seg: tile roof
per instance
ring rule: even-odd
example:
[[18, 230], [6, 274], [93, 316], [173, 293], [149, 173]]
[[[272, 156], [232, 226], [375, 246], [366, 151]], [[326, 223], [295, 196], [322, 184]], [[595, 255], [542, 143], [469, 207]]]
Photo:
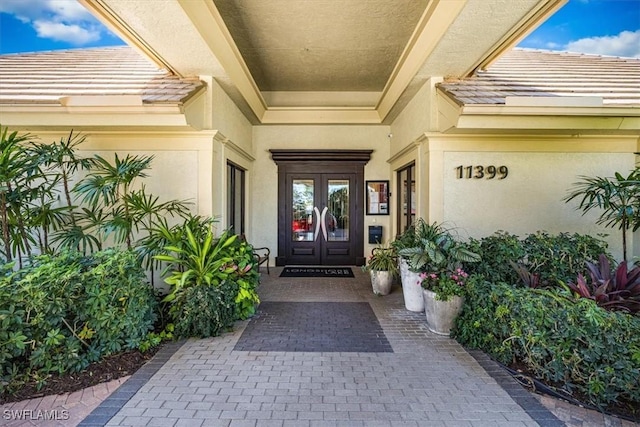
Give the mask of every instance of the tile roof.
[[58, 104], [61, 97], [96, 95], [140, 95], [144, 104], [167, 103], [175, 104], [183, 102], [205, 84], [196, 78], [180, 78], [165, 70], [159, 69], [130, 46], [66, 50], [43, 52], [0, 55], [0, 104]]
[[601, 97], [604, 106], [616, 106], [627, 107], [640, 105], [640, 58], [625, 58], [552, 51], [525, 49], [516, 48], [506, 53], [484, 71], [479, 71], [471, 77], [459, 80], [446, 80], [437, 86], [451, 96], [461, 105], [477, 104], [505, 104], [506, 96], [527, 97], [543, 96], [548, 97], [576, 97], [580, 96]]

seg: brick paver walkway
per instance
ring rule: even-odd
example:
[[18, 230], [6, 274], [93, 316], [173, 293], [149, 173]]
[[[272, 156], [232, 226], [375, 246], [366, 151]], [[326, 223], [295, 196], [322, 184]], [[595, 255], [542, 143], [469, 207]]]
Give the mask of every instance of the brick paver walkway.
[[[156, 426], [409, 426], [506, 426], [631, 427], [637, 424], [587, 410], [549, 397], [532, 394], [515, 383], [504, 371], [480, 352], [469, 354], [454, 341], [428, 332], [422, 315], [404, 310], [401, 290], [397, 286], [389, 296], [376, 297], [371, 292], [367, 276], [354, 267], [355, 279], [311, 279], [277, 278], [281, 269], [273, 269], [270, 276], [264, 274], [260, 292], [262, 300], [275, 303], [262, 305], [269, 324], [281, 313], [269, 307], [301, 307], [305, 302], [326, 303], [327, 312], [313, 303], [308, 313], [301, 312], [307, 329], [287, 328], [282, 330], [283, 339], [289, 347], [297, 336], [304, 350], [317, 343], [308, 337], [319, 335], [308, 325], [316, 315], [325, 335], [321, 340], [330, 351], [264, 351], [239, 350], [238, 342], [251, 345], [251, 337], [242, 335], [249, 322], [240, 322], [234, 332], [218, 338], [167, 343], [154, 358], [132, 376], [73, 393], [28, 400], [0, 406], [0, 425], [5, 426]], [[375, 352], [338, 352], [345, 342], [326, 341], [338, 324], [322, 317], [332, 310], [343, 308], [359, 310], [364, 302], [373, 311], [378, 322], [368, 333], [385, 335], [373, 343], [358, 339], [367, 350], [375, 350], [377, 345], [387, 343]], [[361, 323], [373, 323], [370, 317], [352, 316]], [[264, 329], [268, 338], [264, 342], [273, 343], [276, 338]], [[274, 322], [278, 329], [287, 324]]]
[[108, 422], [109, 426], [433, 426], [537, 426], [536, 417], [542, 425], [557, 426], [564, 425], [540, 405], [528, 413], [510, 395], [472, 356], [453, 340], [430, 333], [426, 328], [423, 315], [404, 310], [401, 289], [397, 288], [388, 296], [376, 297], [371, 291], [367, 276], [355, 267], [356, 278], [330, 279], [277, 278], [280, 269], [273, 269], [270, 276], [264, 275], [260, 291], [262, 301], [297, 302], [367, 302], [374, 312], [394, 352], [282, 351], [239, 351], [234, 349], [248, 323], [243, 322], [232, 332], [216, 338], [187, 341], [133, 396]]
[[15, 427], [47, 426], [56, 427], [72, 427], [77, 425], [121, 385], [126, 382], [129, 376], [124, 377], [71, 393], [53, 395], [0, 405], [0, 426]]

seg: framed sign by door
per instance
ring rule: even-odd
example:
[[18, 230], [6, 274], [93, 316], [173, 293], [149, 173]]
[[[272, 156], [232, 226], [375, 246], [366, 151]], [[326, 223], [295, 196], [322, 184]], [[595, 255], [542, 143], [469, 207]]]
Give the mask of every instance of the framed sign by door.
[[366, 183], [366, 215], [389, 215], [389, 180], [384, 180], [378, 181], [368, 180]]

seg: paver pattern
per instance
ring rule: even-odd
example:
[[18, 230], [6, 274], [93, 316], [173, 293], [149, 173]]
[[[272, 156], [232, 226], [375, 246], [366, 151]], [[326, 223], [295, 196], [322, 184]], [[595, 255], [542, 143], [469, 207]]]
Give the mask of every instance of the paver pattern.
[[369, 304], [365, 302], [283, 302], [265, 301], [260, 305], [259, 310], [243, 332], [234, 349], [243, 351], [334, 352], [393, 352], [376, 317]]
[[[50, 426], [210, 426], [508, 426], [631, 427], [637, 424], [575, 406], [552, 398], [531, 393], [521, 387], [501, 368], [479, 351], [467, 352], [453, 340], [430, 333], [426, 328], [423, 314], [409, 312], [404, 309], [401, 289], [397, 285], [389, 296], [379, 297], [373, 295], [366, 275], [355, 268], [356, 279], [278, 279], [279, 268], [271, 275], [263, 275], [259, 292], [266, 308], [273, 302], [318, 302], [330, 307], [347, 307], [346, 302], [369, 305], [393, 352], [241, 351], [237, 346], [251, 322], [241, 322], [233, 332], [217, 338], [167, 343], [152, 360], [123, 383], [124, 378], [73, 393], [27, 400], [0, 406], [0, 425], [13, 427]], [[2, 417], [8, 411], [30, 411], [36, 414], [39, 409], [48, 412], [68, 410], [68, 418], [63, 420], [19, 420]], [[321, 325], [328, 312], [316, 315]], [[314, 334], [312, 327], [305, 333]]]
[[75, 427], [90, 413], [97, 407], [122, 384], [128, 380], [128, 376], [100, 384], [74, 392], [31, 399], [0, 405], [0, 426], [15, 427], [48, 426], [55, 427]]
[[[301, 278], [277, 278], [277, 272], [270, 277], [264, 275], [259, 294], [264, 302], [368, 302], [394, 352], [268, 351], [240, 351], [234, 349], [249, 322], [241, 322], [233, 332], [215, 338], [187, 341], [124, 406], [106, 425], [113, 426], [417, 426], [539, 426], [478, 363], [475, 359], [452, 339], [433, 334], [426, 329], [423, 314], [409, 312], [404, 309], [401, 291], [398, 287], [388, 296], [378, 297], [373, 294], [366, 275], [358, 270], [355, 278], [331, 279]], [[563, 425], [559, 421], [550, 419], [550, 425]], [[318, 315], [318, 328], [322, 328], [322, 318]]]

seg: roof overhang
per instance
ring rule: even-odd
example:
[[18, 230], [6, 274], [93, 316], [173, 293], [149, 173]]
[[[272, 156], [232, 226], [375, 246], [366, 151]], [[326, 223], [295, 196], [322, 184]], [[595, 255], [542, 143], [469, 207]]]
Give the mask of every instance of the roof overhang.
[[564, 4], [567, 0], [522, 0], [517, 3], [504, 0], [429, 0], [411, 36], [382, 89], [345, 97], [344, 92], [321, 91], [304, 93], [284, 90], [269, 92], [260, 90], [214, 1], [166, 0], [161, 3], [144, 0], [79, 0], [96, 16], [131, 45], [136, 47], [160, 66], [167, 68], [181, 76], [206, 75], [215, 78], [253, 124], [364, 124], [389, 123], [417, 91], [418, 87], [431, 76], [464, 75], [489, 62], [511, 47]]
[[36, 129], [74, 128], [79, 129], [100, 129], [104, 128], [133, 129], [200, 130], [204, 127], [203, 108], [192, 108], [204, 101], [204, 91], [200, 90], [198, 95], [192, 96], [184, 103], [143, 103], [139, 96], [85, 96], [60, 98], [57, 103], [48, 103], [0, 104], [0, 116], [5, 124], [9, 123], [13, 127]]
[[525, 100], [521, 102], [513, 101], [511, 105], [487, 105], [483, 104], [461, 105], [438, 88], [437, 101], [439, 114], [438, 121], [439, 131], [445, 133], [555, 133], [584, 134], [613, 133], [624, 135], [638, 134], [640, 130], [640, 108], [634, 107], [604, 106], [569, 106], [558, 106], [556, 101], [547, 106]]

